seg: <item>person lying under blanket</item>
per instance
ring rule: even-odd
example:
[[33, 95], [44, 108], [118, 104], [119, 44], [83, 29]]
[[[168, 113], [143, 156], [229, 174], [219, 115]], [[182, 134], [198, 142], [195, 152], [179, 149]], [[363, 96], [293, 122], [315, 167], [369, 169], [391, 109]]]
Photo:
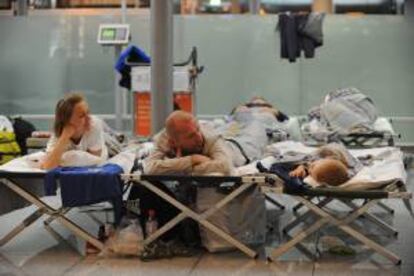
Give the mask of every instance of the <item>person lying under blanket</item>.
[[268, 135], [269, 141], [275, 142], [280, 141], [286, 140], [290, 135], [291, 130], [289, 128], [289, 117], [274, 107], [267, 101], [264, 98], [255, 96], [247, 102], [234, 108], [230, 114], [230, 121], [233, 121], [237, 123], [243, 123], [250, 122], [258, 124], [258, 123], [262, 124], [265, 128]]
[[285, 114], [276, 108], [265, 99], [263, 97], [255, 96], [254, 96], [247, 102], [236, 107], [231, 111], [230, 115], [233, 115], [241, 111], [246, 111], [248, 110], [257, 115], [269, 114], [279, 122], [283, 122], [289, 119], [289, 117]]

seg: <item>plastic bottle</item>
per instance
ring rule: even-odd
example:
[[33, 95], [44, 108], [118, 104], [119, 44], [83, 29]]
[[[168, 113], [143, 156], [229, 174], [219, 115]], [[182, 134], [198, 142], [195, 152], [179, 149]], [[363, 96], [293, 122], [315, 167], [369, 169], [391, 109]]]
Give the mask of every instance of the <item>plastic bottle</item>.
[[105, 230], [105, 225], [101, 225], [99, 228], [98, 235], [98, 240], [102, 242], [105, 242], [106, 238], [107, 238]]
[[155, 210], [151, 209], [148, 212], [148, 218], [145, 227], [147, 237], [154, 233], [158, 228], [158, 222], [157, 222]]

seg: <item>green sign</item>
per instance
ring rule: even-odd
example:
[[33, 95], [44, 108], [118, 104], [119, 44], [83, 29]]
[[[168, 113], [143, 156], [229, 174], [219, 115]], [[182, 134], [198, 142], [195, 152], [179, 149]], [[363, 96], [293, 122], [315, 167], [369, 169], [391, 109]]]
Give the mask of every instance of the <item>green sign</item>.
[[115, 38], [116, 32], [114, 28], [110, 28], [106, 29], [103, 29], [102, 32], [102, 37], [100, 37], [104, 40], [114, 40]]

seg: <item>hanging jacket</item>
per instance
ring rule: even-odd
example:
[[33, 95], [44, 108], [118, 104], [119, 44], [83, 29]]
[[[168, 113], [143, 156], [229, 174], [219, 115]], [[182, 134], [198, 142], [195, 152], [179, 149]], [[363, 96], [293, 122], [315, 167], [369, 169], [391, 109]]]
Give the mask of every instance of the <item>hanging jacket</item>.
[[280, 13], [277, 28], [280, 31], [281, 59], [289, 59], [290, 62], [295, 62], [297, 58], [301, 56], [301, 52], [303, 51], [306, 58], [313, 58], [315, 54], [315, 49], [323, 44], [322, 23], [325, 14], [313, 13], [308, 14], [306, 13], [292, 13], [288, 12], [286, 13]]
[[148, 64], [150, 63], [150, 58], [143, 50], [133, 45], [128, 46], [120, 55], [115, 65], [115, 69], [121, 74], [121, 78], [119, 82], [120, 86], [131, 90], [131, 77], [130, 75], [131, 71], [131, 67], [128, 62]]

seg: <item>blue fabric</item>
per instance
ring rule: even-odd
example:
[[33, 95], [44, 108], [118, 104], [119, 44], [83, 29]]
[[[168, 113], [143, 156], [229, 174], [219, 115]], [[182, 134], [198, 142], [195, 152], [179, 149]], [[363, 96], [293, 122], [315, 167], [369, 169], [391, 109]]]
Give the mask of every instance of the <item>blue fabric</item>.
[[283, 180], [284, 184], [284, 192], [288, 194], [302, 194], [309, 190], [309, 186], [305, 183], [303, 181], [301, 178], [293, 177], [289, 176], [289, 172], [291, 171], [292, 167], [293, 166], [276, 163], [271, 166], [270, 169], [265, 168], [259, 161], [257, 164], [258, 171], [262, 172], [276, 174], [279, 178]]
[[122, 213], [122, 182], [119, 175], [124, 172], [120, 166], [113, 164], [108, 164], [100, 167], [59, 167], [49, 171], [45, 177], [45, 189], [46, 195], [56, 195], [57, 184], [55, 180], [59, 179], [61, 190], [62, 205], [65, 207], [72, 207], [83, 206], [106, 201], [110, 201], [113, 205], [115, 214], [115, 223], [119, 223]]
[[127, 61], [137, 63], [150, 63], [150, 57], [142, 50], [135, 46], [131, 45], [125, 49], [120, 55], [115, 65], [115, 69], [121, 74], [121, 78], [118, 85], [127, 89], [131, 89], [131, 75], [130, 77], [131, 70], [131, 66], [127, 65]]
[[126, 65], [126, 61], [130, 58], [131, 58], [133, 62], [142, 63], [150, 63], [150, 58], [144, 51], [137, 47], [133, 45], [130, 45], [121, 53], [115, 65], [115, 69], [120, 73], [122, 74], [124, 69], [130, 66]]

